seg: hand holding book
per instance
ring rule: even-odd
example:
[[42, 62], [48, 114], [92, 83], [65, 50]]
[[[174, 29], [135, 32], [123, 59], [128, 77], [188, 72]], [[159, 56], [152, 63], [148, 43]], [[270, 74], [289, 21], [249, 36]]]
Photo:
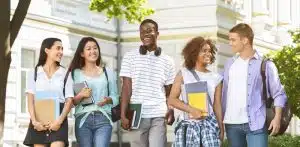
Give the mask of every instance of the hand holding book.
[[33, 125], [35, 130], [40, 131], [44, 131], [48, 129], [48, 128], [41, 123], [37, 121], [32, 121], [32, 125]]
[[175, 120], [174, 113], [174, 109], [168, 109], [168, 110], [165, 116], [166, 121], [168, 125], [172, 125]]
[[80, 98], [87, 98], [91, 97], [92, 91], [93, 90], [87, 87], [84, 88], [82, 88], [80, 92], [78, 94]]
[[208, 113], [203, 110], [192, 107], [190, 107], [189, 118], [192, 119], [204, 119], [207, 115], [205, 114]]

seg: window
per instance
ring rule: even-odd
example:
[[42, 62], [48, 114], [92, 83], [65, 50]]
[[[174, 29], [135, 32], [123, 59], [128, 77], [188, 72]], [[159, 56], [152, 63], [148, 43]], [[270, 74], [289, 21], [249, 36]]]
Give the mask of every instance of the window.
[[27, 74], [29, 70], [33, 69], [36, 63], [35, 64], [36, 53], [35, 55], [35, 50], [23, 49], [22, 48], [21, 55], [21, 113], [26, 113], [27, 111], [27, 100], [25, 92], [26, 86], [26, 80]]

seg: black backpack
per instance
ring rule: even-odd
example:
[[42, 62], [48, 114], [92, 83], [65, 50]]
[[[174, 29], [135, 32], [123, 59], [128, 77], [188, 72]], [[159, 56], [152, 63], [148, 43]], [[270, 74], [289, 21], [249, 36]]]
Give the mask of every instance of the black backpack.
[[[275, 112], [274, 99], [271, 97], [267, 98], [267, 93], [269, 92], [266, 85], [267, 84], [266, 79], [266, 63], [271, 60], [264, 58], [261, 65], [261, 74], [263, 82], [263, 90], [262, 101], [266, 103], [266, 121], [265, 125], [268, 127], [269, 127], [271, 122], [275, 116]], [[279, 132], [275, 135], [280, 135], [284, 134], [284, 133], [288, 127], [291, 119], [292, 117], [291, 108], [290, 110], [290, 106], [287, 101], [285, 104], [285, 106], [282, 110], [282, 114], [280, 128]], [[272, 131], [268, 131], [269, 135], [271, 132]]]

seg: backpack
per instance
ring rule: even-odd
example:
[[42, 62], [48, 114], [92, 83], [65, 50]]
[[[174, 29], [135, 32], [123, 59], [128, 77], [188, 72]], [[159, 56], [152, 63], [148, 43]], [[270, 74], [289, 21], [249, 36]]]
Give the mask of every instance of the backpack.
[[[268, 84], [266, 81], [266, 63], [271, 60], [264, 58], [261, 64], [261, 74], [263, 82], [263, 92], [262, 101], [265, 102], [266, 106], [266, 121], [265, 125], [268, 127], [269, 127], [271, 122], [275, 116], [275, 112], [274, 99], [271, 97], [269, 97], [268, 99], [267, 94], [269, 91], [266, 84]], [[290, 110], [290, 106], [287, 101], [283, 109], [282, 107], [282, 114], [281, 118], [280, 129], [278, 133], [275, 135], [280, 135], [284, 134], [284, 133], [288, 127], [291, 119], [292, 117], [291, 108]], [[272, 131], [268, 131], [269, 135], [271, 132]]]

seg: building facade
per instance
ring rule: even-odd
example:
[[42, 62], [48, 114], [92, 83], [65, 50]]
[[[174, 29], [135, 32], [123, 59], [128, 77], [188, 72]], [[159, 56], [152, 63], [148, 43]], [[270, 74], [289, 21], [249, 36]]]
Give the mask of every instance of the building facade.
[[[139, 47], [140, 43], [138, 28], [139, 24], [129, 24], [125, 21], [108, 20], [103, 14], [89, 11], [88, 7], [90, 0], [32, 0], [28, 13], [17, 38], [12, 48], [12, 62], [10, 68], [7, 86], [6, 109], [4, 137], [4, 146], [11, 147], [23, 146], [22, 143], [26, 133], [29, 120], [29, 115], [27, 112], [27, 102], [25, 94], [26, 73], [35, 66], [38, 58], [39, 50], [42, 40], [48, 37], [56, 37], [62, 39], [64, 50], [63, 65], [67, 67], [69, 63], [80, 39], [85, 36], [91, 36], [97, 39], [100, 45], [101, 54], [106, 65], [117, 71], [119, 70], [121, 59], [125, 52]], [[300, 1], [296, 0], [189, 0], [149, 0], [148, 5], [155, 9], [155, 14], [149, 17], [157, 21], [159, 25], [160, 36], [159, 37], [159, 45], [163, 50], [167, 54], [174, 58], [177, 70], [181, 69], [182, 63], [181, 51], [186, 42], [193, 37], [198, 36], [203, 36], [214, 40], [217, 46], [218, 50], [216, 62], [210, 66], [210, 69], [217, 72], [221, 71], [226, 60], [233, 55], [228, 44], [228, 30], [236, 24], [240, 22], [245, 22], [251, 25], [255, 32], [254, 46], [260, 52], [265, 53], [271, 50], [275, 50], [280, 49], [282, 45], [289, 44], [291, 40], [287, 32], [288, 29], [300, 28]], [[128, 132], [117, 129], [119, 124], [115, 123], [112, 142], [118, 142], [119, 139], [123, 142], [128, 142]], [[74, 130], [74, 117], [70, 113], [69, 120], [69, 142], [75, 141]], [[287, 130], [294, 134], [300, 134], [300, 130], [297, 119], [293, 119], [291, 127]], [[174, 135], [173, 130], [174, 126], [168, 126], [168, 142], [172, 142]], [[12, 0], [12, 16], [19, 0]], [[118, 36], [120, 36], [120, 43], [118, 43]]]

